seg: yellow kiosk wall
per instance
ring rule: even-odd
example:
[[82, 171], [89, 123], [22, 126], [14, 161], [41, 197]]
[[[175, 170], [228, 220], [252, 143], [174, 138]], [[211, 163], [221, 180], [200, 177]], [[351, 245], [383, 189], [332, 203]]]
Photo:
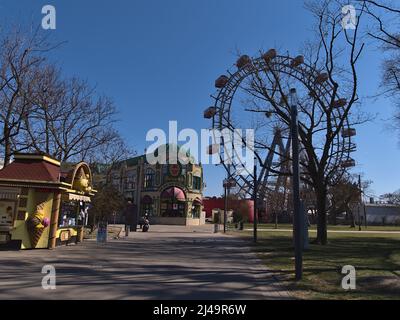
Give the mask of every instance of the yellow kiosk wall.
[[[34, 213], [38, 204], [45, 201], [44, 210], [44, 216], [50, 219], [53, 201], [53, 192], [39, 192], [33, 188], [29, 188], [27, 199], [27, 208], [19, 207], [17, 211], [21, 211], [25, 210], [25, 220], [16, 220], [14, 225], [15, 229], [12, 231], [11, 236], [12, 239], [22, 239], [21, 249], [26, 249], [31, 248], [31, 245], [28, 231], [26, 225], [26, 221], [29, 216]], [[48, 226], [44, 231], [38, 243], [37, 244], [36, 248], [48, 248], [49, 228]]]

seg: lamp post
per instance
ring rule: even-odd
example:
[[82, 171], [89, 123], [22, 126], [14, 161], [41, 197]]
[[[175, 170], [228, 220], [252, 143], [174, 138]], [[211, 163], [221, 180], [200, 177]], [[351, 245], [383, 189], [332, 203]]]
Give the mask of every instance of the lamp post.
[[364, 219], [364, 225], [366, 229], [367, 227], [367, 218], [365, 206], [364, 199], [364, 194], [362, 185], [361, 180], [361, 175], [359, 175], [358, 178], [358, 184], [360, 192], [360, 205], [363, 209]]
[[223, 185], [224, 187], [224, 221], [223, 232], [226, 233], [227, 225], [227, 210], [228, 200], [227, 196], [228, 184], [227, 180], [225, 180]]
[[302, 253], [303, 231], [302, 225], [303, 213], [301, 209], [300, 192], [300, 183], [299, 160], [299, 151], [298, 128], [298, 122], [297, 99], [296, 89], [292, 88], [290, 91], [290, 101], [291, 123], [290, 127], [291, 131], [292, 147], [292, 164], [293, 176], [292, 180], [293, 188], [293, 202], [294, 214], [293, 221], [295, 261], [295, 280], [301, 280], [302, 276]]
[[253, 237], [254, 243], [258, 242], [257, 241], [257, 226], [258, 222], [257, 207], [257, 193], [258, 189], [257, 182], [257, 171], [256, 158], [254, 158], [254, 180], [253, 185], [254, 183], [253, 192]]
[[223, 181], [224, 193], [224, 233], [226, 232], [227, 226], [227, 218], [228, 202], [228, 198], [230, 193], [230, 189], [235, 187], [236, 183], [236, 181], [232, 178], [229, 177]]
[[[361, 209], [363, 205], [363, 197], [362, 192], [361, 179], [361, 175], [358, 175], [358, 180], [359, 198], [358, 213], [358, 217], [359, 231], [361, 231], [362, 230], [361, 225], [362, 225], [361, 216]], [[365, 217], [365, 213], [364, 211], [364, 215]]]

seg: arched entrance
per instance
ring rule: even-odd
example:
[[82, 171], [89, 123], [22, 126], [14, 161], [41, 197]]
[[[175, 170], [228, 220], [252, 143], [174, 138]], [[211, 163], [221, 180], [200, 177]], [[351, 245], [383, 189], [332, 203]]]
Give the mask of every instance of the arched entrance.
[[197, 219], [201, 217], [200, 216], [202, 208], [202, 200], [200, 198], [196, 198], [193, 202], [192, 204], [191, 213], [191, 218]]
[[185, 209], [186, 203], [186, 198], [185, 194], [183, 190], [177, 187], [169, 187], [162, 192], [160, 198], [160, 213], [161, 217], [182, 217], [182, 218], [186, 217]]
[[142, 207], [141, 214], [143, 215], [147, 214], [151, 217], [154, 213], [154, 209], [153, 200], [149, 195], [145, 195], [141, 200], [141, 209]]

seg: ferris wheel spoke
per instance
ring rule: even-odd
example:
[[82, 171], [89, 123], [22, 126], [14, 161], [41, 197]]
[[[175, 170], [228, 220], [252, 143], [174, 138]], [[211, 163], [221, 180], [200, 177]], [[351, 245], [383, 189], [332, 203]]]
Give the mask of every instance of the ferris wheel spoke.
[[[328, 74], [305, 62], [302, 56], [292, 57], [279, 55], [272, 49], [256, 58], [251, 58], [245, 55], [239, 58], [236, 64], [237, 69], [231, 70], [216, 80], [217, 93], [212, 96], [217, 111], [212, 118], [212, 128], [221, 130], [226, 129], [233, 133], [238, 128], [252, 128], [255, 132], [254, 151], [259, 174], [256, 178], [259, 186], [259, 195], [261, 199], [266, 199], [271, 192], [287, 188], [290, 179], [291, 143], [287, 130], [290, 123], [290, 110], [286, 94], [292, 86], [298, 86], [303, 94], [300, 106], [301, 113], [299, 117], [301, 134], [305, 135], [312, 134], [314, 139], [323, 141], [329, 138], [328, 133], [334, 137], [329, 149], [328, 170], [339, 167], [344, 171], [353, 165], [354, 161], [349, 155], [357, 149], [352, 140], [356, 133], [349, 123], [345, 108], [346, 100], [340, 97], [337, 90], [330, 81]], [[233, 171], [232, 177], [237, 181], [237, 191], [251, 197], [254, 186], [254, 178], [252, 172], [244, 171], [239, 154], [242, 150], [237, 150], [233, 139], [226, 141], [221, 149], [221, 160], [229, 161], [230, 167]], [[300, 151], [299, 156], [302, 169], [302, 176], [306, 181], [308, 173], [306, 169], [310, 161], [316, 162], [326, 150], [317, 146], [307, 150], [300, 140]], [[247, 95], [246, 106], [238, 111], [235, 102], [240, 93]], [[227, 145], [234, 147], [232, 153], [228, 158]], [[242, 135], [236, 138], [246, 146], [246, 141]], [[276, 131], [277, 123], [281, 125], [281, 136]], [[245, 125], [245, 120], [249, 120], [250, 125]]]

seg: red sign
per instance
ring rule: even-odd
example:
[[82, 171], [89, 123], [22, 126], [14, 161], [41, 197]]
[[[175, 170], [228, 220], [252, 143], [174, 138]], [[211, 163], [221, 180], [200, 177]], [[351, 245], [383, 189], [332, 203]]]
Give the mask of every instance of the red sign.
[[179, 164], [171, 164], [169, 167], [169, 171], [171, 176], [176, 177], [180, 175], [181, 173], [181, 168]]

